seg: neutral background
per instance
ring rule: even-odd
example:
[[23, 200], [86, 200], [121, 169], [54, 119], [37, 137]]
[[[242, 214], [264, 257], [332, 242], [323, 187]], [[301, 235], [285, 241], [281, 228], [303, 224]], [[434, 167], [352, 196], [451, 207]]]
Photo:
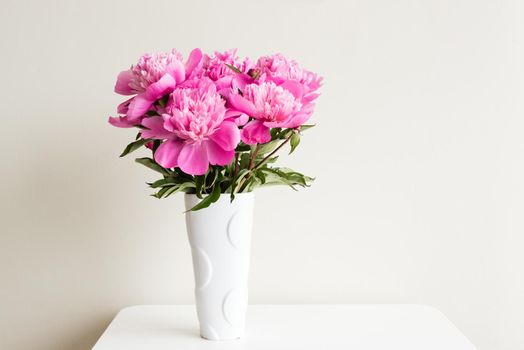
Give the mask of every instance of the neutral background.
[[207, 51], [238, 47], [242, 57], [282, 52], [326, 77], [314, 119], [318, 127], [307, 132], [296, 154], [286, 164], [318, 178], [312, 188], [297, 193], [281, 187], [257, 192], [250, 289], [252, 303], [418, 303], [434, 305], [446, 314], [481, 349], [513, 350], [524, 348], [524, 253], [524, 137], [524, 7], [522, 1], [435, 0], [417, 1], [205, 1], [2, 1], [0, 14], [1, 62], [2, 154], [0, 180], [0, 348], [12, 350], [89, 350], [119, 308], [135, 304], [193, 302], [193, 280], [181, 196], [157, 201], [145, 184], [156, 176], [129, 158], [118, 159], [119, 152], [135, 136], [132, 131], [109, 127], [107, 118], [122, 99], [112, 91], [117, 73], [133, 64], [141, 53], [177, 48], [186, 54], [196, 45]]

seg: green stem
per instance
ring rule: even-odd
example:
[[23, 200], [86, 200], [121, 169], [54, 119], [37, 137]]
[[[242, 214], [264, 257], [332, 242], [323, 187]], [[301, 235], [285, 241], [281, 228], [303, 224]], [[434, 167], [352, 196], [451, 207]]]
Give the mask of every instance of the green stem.
[[276, 153], [287, 143], [289, 142], [291, 138], [294, 134], [294, 132], [292, 132], [285, 140], [284, 142], [280, 144], [277, 148], [270, 153], [264, 158], [256, 165], [251, 169], [249, 170], [255, 170], [262, 166], [263, 165]]
[[239, 153], [235, 153], [235, 164], [233, 177], [234, 179], [237, 175], [239, 170]]
[[[249, 170], [252, 171], [254, 167], [254, 163], [260, 149], [260, 144], [257, 144], [255, 148], [251, 154], [250, 161], [248, 167]], [[239, 192], [242, 192], [244, 189], [245, 191], [245, 186], [247, 182], [250, 178], [252, 174], [251, 172], [243, 179], [242, 184], [239, 188], [240, 189]]]
[[250, 162], [249, 165], [249, 170], [252, 170], [254, 166], [254, 163], [260, 149], [260, 144], [257, 144], [254, 151], [253, 152], [251, 156]]

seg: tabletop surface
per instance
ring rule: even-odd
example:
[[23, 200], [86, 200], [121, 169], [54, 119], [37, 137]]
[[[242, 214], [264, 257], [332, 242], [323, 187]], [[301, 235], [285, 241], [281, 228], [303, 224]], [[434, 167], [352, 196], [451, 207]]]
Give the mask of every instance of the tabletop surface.
[[220, 342], [206, 340], [199, 337], [198, 324], [195, 307], [191, 305], [149, 305], [131, 306], [120, 311], [92, 350], [201, 350], [205, 349], [220, 350], [246, 349], [251, 350], [299, 349], [304, 350], [336, 350], [343, 349], [366, 350], [477, 350], [466, 337], [438, 310], [432, 307], [419, 305], [250, 305], [247, 312], [246, 333], [244, 338]]

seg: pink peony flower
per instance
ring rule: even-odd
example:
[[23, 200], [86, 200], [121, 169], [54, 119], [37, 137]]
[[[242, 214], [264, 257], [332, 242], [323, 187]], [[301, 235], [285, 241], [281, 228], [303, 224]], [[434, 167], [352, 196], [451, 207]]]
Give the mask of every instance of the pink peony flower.
[[254, 63], [247, 58], [243, 60], [238, 58], [236, 48], [206, 56], [198, 49], [193, 50], [184, 64], [182, 54], [174, 49], [166, 53], [145, 54], [129, 69], [120, 73], [115, 86], [115, 92], [129, 97], [117, 107], [118, 117], [109, 117], [109, 122], [114, 126], [123, 128], [140, 127], [140, 136], [147, 141], [146, 147], [152, 150], [154, 159], [164, 168], [179, 168], [187, 174], [204, 175], [212, 165], [223, 166], [231, 163], [235, 156], [235, 150], [240, 140], [249, 145], [270, 142], [272, 128], [296, 128], [304, 124], [312, 115], [322, 78], [314, 73], [302, 68], [297, 62], [279, 54], [261, 57]]
[[141, 131], [143, 138], [154, 138], [164, 140], [155, 152], [154, 157], [159, 164], [166, 168], [178, 167], [183, 171], [192, 175], [201, 175], [206, 173], [210, 165], [228, 165], [234, 157], [234, 151], [240, 140], [240, 134], [237, 125], [230, 120], [225, 119], [225, 102], [217, 92], [216, 87], [209, 78], [202, 78], [197, 87], [176, 88], [172, 93], [165, 113], [161, 116], [145, 118], [141, 123], [149, 129]]
[[302, 94], [306, 99], [306, 101], [312, 101], [319, 95], [314, 93], [321, 85], [323, 79], [316, 74], [302, 68], [295, 60], [291, 60], [280, 54], [275, 54], [270, 56], [264, 56], [258, 59], [255, 69], [260, 73], [259, 81], [273, 81], [279, 85], [287, 81], [291, 81], [299, 83], [303, 88]]
[[231, 86], [233, 79], [238, 73], [226, 65], [229, 65], [235, 67], [243, 72], [247, 72], [251, 64], [246, 58], [243, 62], [237, 57], [237, 49], [231, 49], [221, 53], [216, 51], [213, 56], [205, 55], [203, 57], [203, 74], [215, 82], [218, 90], [229, 89]]
[[240, 67], [240, 61], [236, 53], [237, 49], [230, 49], [223, 53], [217, 52], [212, 56], [205, 54], [203, 60], [203, 66], [206, 76], [207, 76], [214, 81], [216, 81], [226, 76], [234, 76], [235, 72], [230, 68], [225, 65], [228, 64], [236, 67]]
[[[235, 111], [244, 113], [255, 119], [243, 127], [241, 134], [242, 140], [248, 144], [264, 143], [270, 141], [269, 129], [274, 127], [289, 128], [295, 128], [305, 123], [313, 113], [314, 106], [312, 102], [319, 94], [315, 92], [321, 85], [322, 78], [311, 72], [302, 68], [296, 61], [288, 59], [279, 53], [271, 56], [265, 56], [260, 58], [253, 69], [246, 74], [237, 74], [232, 83], [233, 89], [227, 97], [232, 107], [231, 115]], [[242, 93], [237, 93], [238, 89]]]
[[130, 102], [127, 108], [126, 119], [131, 123], [143, 116], [150, 108], [156, 100], [169, 93], [179, 84], [186, 80], [200, 63], [202, 58], [202, 54], [200, 49], [194, 49], [191, 53], [186, 63], [182, 63], [182, 55], [174, 49], [172, 51], [165, 53], [146, 54], [141, 57], [136, 65], [132, 66], [131, 69], [121, 72], [118, 77], [115, 87], [115, 92], [124, 95], [136, 95]]
[[269, 128], [278, 127], [286, 128], [299, 126], [307, 119], [305, 115], [310, 113], [307, 111], [303, 111], [303, 106], [300, 100], [289, 90], [277, 85], [273, 82], [264, 82], [259, 85], [255, 84], [246, 85], [242, 95], [233, 93], [229, 95], [229, 100], [233, 108], [255, 119], [243, 126], [241, 135], [242, 141], [248, 144], [264, 143], [270, 141], [271, 138]]

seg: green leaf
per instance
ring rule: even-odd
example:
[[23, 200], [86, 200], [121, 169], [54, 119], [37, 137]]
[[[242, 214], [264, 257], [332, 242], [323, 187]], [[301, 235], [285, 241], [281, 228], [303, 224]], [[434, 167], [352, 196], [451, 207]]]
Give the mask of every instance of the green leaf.
[[289, 154], [293, 153], [293, 152], [299, 144], [300, 142], [300, 134], [298, 133], [295, 134], [294, 133], [290, 140], [290, 144], [291, 148]]
[[262, 185], [260, 178], [254, 176], [248, 179], [246, 188], [244, 192], [250, 192], [255, 188]]
[[250, 145], [248, 145], [242, 142], [240, 142], [236, 148], [235, 151], [237, 152], [241, 152], [250, 151]]
[[240, 168], [243, 169], [247, 169], [249, 166], [250, 158], [250, 154], [246, 153], [242, 153], [240, 157]]
[[303, 187], [308, 187], [310, 186], [309, 182], [313, 181], [314, 179], [303, 175], [298, 173], [295, 173], [291, 174], [287, 174], [287, 179], [292, 182]]
[[257, 170], [255, 173], [255, 177], [259, 179], [261, 185], [265, 184], [266, 180], [266, 176], [263, 171]]
[[275, 157], [271, 157], [267, 159], [262, 167], [265, 166], [267, 166], [267, 164], [270, 164], [274, 163], [278, 160], [279, 156], [273, 156]]
[[282, 129], [280, 128], [272, 128], [271, 130], [270, 128], [270, 133], [272, 140], [279, 138], [278, 136]]
[[165, 193], [166, 192], [171, 188], [168, 186], [166, 187], [164, 187], [160, 189], [157, 193], [151, 195], [154, 197], [159, 199], [163, 197]]
[[280, 140], [278, 139], [260, 145], [258, 152], [259, 155], [272, 152], [280, 143]]
[[300, 126], [299, 130], [301, 131], [305, 131], [315, 126], [315, 124], [310, 124], [312, 125], [304, 125]]
[[141, 139], [128, 144], [120, 156], [121, 157], [122, 157], [134, 151], [143, 146], [151, 140], [149, 139]]
[[266, 184], [270, 185], [279, 184], [283, 184], [287, 185], [293, 189], [294, 190], [298, 190], [293, 185], [297, 184], [292, 181], [288, 180], [286, 174], [277, 169], [267, 168], [265, 169], [261, 169], [261, 171], [265, 172], [270, 175], [267, 177]]
[[168, 185], [175, 185], [180, 184], [173, 177], [170, 177], [162, 179], [156, 181], [151, 184], [150, 185], [151, 188], [155, 188], [164, 187]]
[[202, 193], [204, 189], [205, 180], [205, 176], [203, 175], [198, 175], [200, 176], [195, 176], [195, 188], [196, 194], [198, 198], [202, 198]]
[[237, 73], [242, 73], [242, 71], [236, 67], [232, 65], [225, 63], [226, 66]]
[[194, 177], [193, 176], [183, 172], [181, 169], [177, 168], [176, 167], [173, 171], [177, 176], [185, 179], [189, 181], [194, 181]]
[[291, 134], [296, 132], [295, 129], [284, 129], [286, 130], [282, 130], [278, 135], [278, 138], [282, 140], [283, 139], [287, 139]]
[[170, 187], [164, 194], [165, 199], [166, 198], [175, 193], [186, 190], [190, 188], [194, 188], [195, 186], [195, 184], [193, 183], [187, 182], [179, 185]]
[[[231, 202], [234, 198], [236, 193], [240, 190], [240, 186], [242, 183], [241, 181], [250, 173], [250, 169], [241, 169], [237, 175], [233, 180], [230, 187], [231, 195]], [[226, 191], [230, 189], [228, 187], [228, 189]]]
[[221, 192], [220, 182], [222, 178], [220, 174], [220, 178], [216, 184], [212, 192], [201, 200], [197, 205], [190, 209], [190, 211], [195, 211], [209, 207], [210, 205], [218, 200], [220, 196]]
[[211, 181], [210, 182], [208, 181], [210, 177], [208, 178], [206, 178], [206, 183], [205, 188], [207, 189], [212, 188], [215, 184], [217, 180], [221, 174], [221, 168], [214, 168], [213, 166], [212, 171], [214, 170], [214, 176], [213, 176]]
[[299, 173], [287, 168], [267, 168], [265, 169], [259, 169], [268, 175], [265, 183], [260, 185], [265, 186], [283, 184], [287, 185], [296, 190], [295, 186], [297, 185], [303, 187], [309, 187], [314, 178], [309, 177]]
[[308, 187], [310, 186], [310, 182], [314, 181], [314, 178], [307, 176], [288, 168], [279, 168], [279, 171], [284, 174], [285, 174], [287, 180], [291, 181], [303, 187]]
[[139, 158], [135, 159], [136, 162], [145, 166], [160, 173], [164, 175], [168, 176], [172, 173], [169, 170], [164, 168], [157, 163], [152, 159], [147, 157], [143, 157], [145, 158]]

